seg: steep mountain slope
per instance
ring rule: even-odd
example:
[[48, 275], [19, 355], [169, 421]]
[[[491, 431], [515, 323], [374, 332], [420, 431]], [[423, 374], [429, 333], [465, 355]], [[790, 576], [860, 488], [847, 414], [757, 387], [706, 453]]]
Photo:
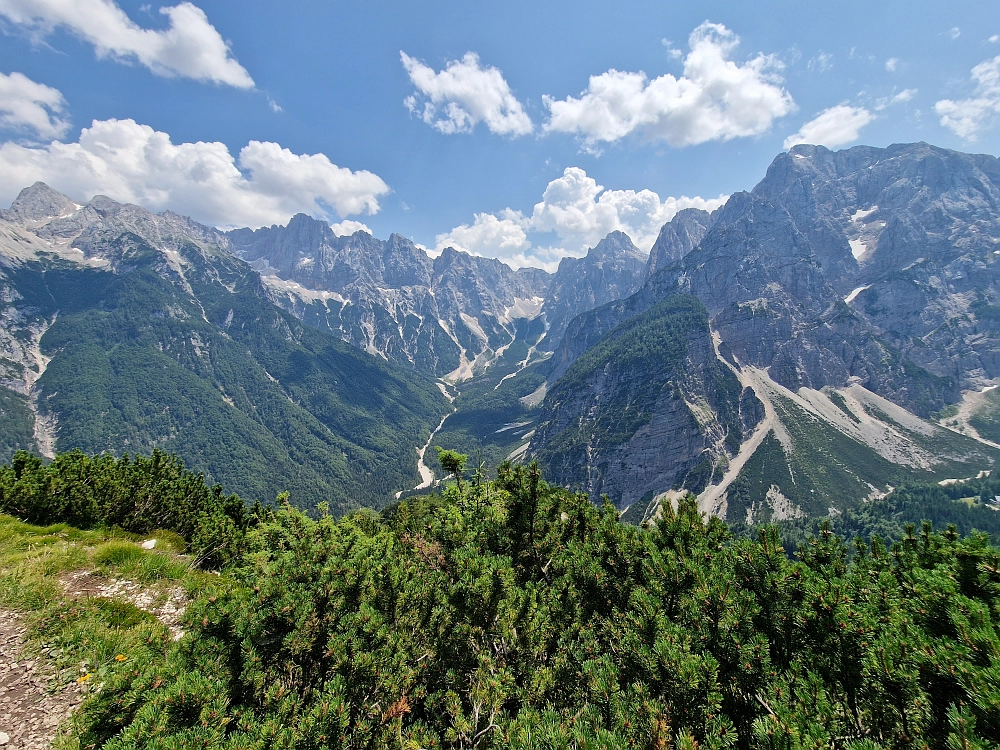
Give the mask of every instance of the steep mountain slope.
[[704, 302], [724, 345], [745, 363], [764, 368], [786, 388], [843, 386], [854, 376], [869, 389], [924, 416], [960, 399], [961, 390], [986, 386], [1000, 375], [1000, 331], [994, 313], [1000, 299], [1000, 167], [994, 157], [959, 154], [919, 143], [883, 149], [860, 147], [834, 153], [820, 147], [798, 147], [776, 158], [764, 180], [750, 193], [736, 193], [716, 215], [700, 244], [676, 262], [652, 274], [637, 295], [613, 309], [603, 309], [571, 324], [554, 360], [555, 373], [562, 372], [587, 346], [620, 322], [672, 294], [691, 293]]
[[713, 223], [716, 216], [700, 209], [690, 208], [679, 211], [668, 223], [662, 227], [652, 248], [646, 268], [646, 277], [665, 267], [670, 265], [682, 258], [698, 246]]
[[26, 189], [0, 220], [0, 292], [5, 300], [2, 419], [17, 424], [21, 437], [3, 448], [32, 447], [47, 452], [78, 447], [89, 452], [150, 451], [154, 446], [177, 452], [189, 465], [249, 499], [269, 500], [286, 489], [300, 502], [328, 501], [334, 509], [379, 504], [418, 477], [412, 445], [422, 442], [448, 406], [430, 379], [404, 372], [292, 317], [270, 303], [257, 273], [226, 251], [226, 236], [173, 215], [159, 215], [98, 196], [84, 207], [56, 199], [46, 187]]
[[[677, 294], [626, 320], [586, 349], [549, 388], [527, 450], [559, 484], [588, 491], [595, 499], [605, 492], [619, 508], [631, 508], [629, 517], [636, 521], [655, 513], [661, 501], [672, 501], [688, 490], [697, 493], [701, 510], [747, 524], [839, 513], [906, 481], [968, 477], [1000, 465], [1000, 448], [923, 419], [861, 386], [856, 378], [844, 388], [790, 390], [773, 380], [764, 369], [741, 364], [730, 352], [723, 356], [721, 340], [709, 333], [707, 313], [699, 301], [693, 303], [700, 316], [690, 314], [693, 297]], [[972, 413], [984, 423], [994, 416], [991, 398]], [[626, 306], [620, 301], [594, 311], [593, 319]]]
[[1000, 449], [921, 418], [853, 382], [845, 388], [816, 390], [802, 387], [796, 393], [771, 380], [765, 371], [745, 366], [739, 370], [740, 380], [763, 399], [765, 418], [718, 485], [699, 494], [699, 504], [705, 511], [750, 524], [791, 518], [836, 515], [871, 498], [884, 495], [895, 486], [911, 481], [941, 481], [973, 476], [1000, 466]]
[[260, 271], [276, 302], [310, 325], [331, 331], [361, 349], [430, 374], [463, 380], [484, 369], [517, 339], [517, 321], [537, 318], [548, 284], [548, 274], [533, 268], [515, 272], [498, 260], [471, 256], [449, 248], [433, 259], [410, 241], [396, 233], [383, 242], [364, 232], [338, 238], [327, 223], [299, 214], [286, 226], [229, 232], [230, 248]]
[[529, 450], [553, 481], [587, 492], [596, 501], [606, 493], [621, 507], [673, 487], [700, 492], [714, 475], [722, 476], [730, 456], [737, 453], [745, 432], [750, 433], [759, 419], [753, 396], [741, 400], [741, 386], [737, 377], [715, 355], [704, 306], [694, 297], [675, 296], [622, 323], [581, 356], [547, 393]]
[[595, 246], [582, 258], [563, 258], [551, 282], [542, 310], [549, 328], [543, 347], [549, 351], [559, 344], [570, 321], [578, 315], [608, 302], [630, 296], [641, 286], [647, 262], [647, 256], [634, 246], [630, 238], [621, 231], [611, 233]]
[[[940, 478], [971, 475], [994, 466], [1000, 456], [994, 447], [922, 419], [961, 399], [962, 390], [980, 389], [1000, 379], [1000, 331], [994, 311], [1000, 308], [1000, 167], [994, 157], [959, 154], [919, 143], [880, 149], [861, 147], [836, 153], [805, 145], [776, 158], [764, 180], [750, 193], [737, 193], [708, 220], [696, 214], [663, 229], [646, 284], [633, 296], [601, 306], [570, 321], [548, 368], [548, 392], [567, 387], [560, 381], [612, 331], [677, 294], [693, 294], [706, 306], [720, 359], [766, 404], [767, 417], [737, 456], [718, 486], [707, 488], [700, 499], [705, 510], [759, 519], [825, 514], [909, 477]], [[989, 434], [993, 414], [990, 397], [965, 415], [966, 432], [974, 438], [973, 413]], [[577, 485], [586, 482], [597, 455], [576, 462], [561, 475]], [[540, 429], [531, 442], [528, 455], [548, 455], [550, 438]], [[640, 484], [622, 490], [614, 500], [622, 505], [637, 494]], [[597, 419], [590, 404], [576, 415], [582, 421]], [[649, 372], [637, 372], [626, 389], [651, 377]], [[679, 231], [697, 218], [694, 234]], [[701, 228], [706, 230], [695, 247], [688, 247]]]
[[798, 147], [776, 158], [765, 178], [750, 194], [732, 198], [700, 245], [669, 272], [678, 290], [692, 292], [706, 301], [722, 339], [742, 361], [768, 368], [775, 380], [789, 387], [841, 386], [854, 375], [868, 388], [924, 415], [958, 399], [960, 390], [982, 386], [1000, 375], [1000, 330], [991, 315], [1000, 295], [1000, 165], [994, 157], [960, 154], [919, 143], [882, 149], [859, 147], [835, 153], [819, 147]]

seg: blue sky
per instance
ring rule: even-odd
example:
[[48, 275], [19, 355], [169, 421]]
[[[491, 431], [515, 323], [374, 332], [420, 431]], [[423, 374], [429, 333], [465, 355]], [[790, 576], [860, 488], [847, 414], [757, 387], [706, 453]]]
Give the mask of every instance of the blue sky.
[[433, 250], [450, 244], [517, 264], [552, 265], [565, 254], [578, 255], [612, 229], [624, 229], [646, 250], [663, 222], [687, 204], [712, 208], [732, 192], [752, 188], [775, 155], [797, 140], [842, 147], [923, 140], [945, 147], [994, 154], [1000, 150], [1000, 5], [995, 2], [735, 2], [610, 4], [591, 2], [271, 2], [198, 0], [164, 5], [108, 0], [0, 0], [0, 203], [7, 204], [23, 186], [39, 178], [81, 201], [99, 192], [158, 210], [171, 209], [220, 226], [282, 224], [298, 210], [329, 219], [343, 233], [364, 225], [380, 238], [396, 231]]

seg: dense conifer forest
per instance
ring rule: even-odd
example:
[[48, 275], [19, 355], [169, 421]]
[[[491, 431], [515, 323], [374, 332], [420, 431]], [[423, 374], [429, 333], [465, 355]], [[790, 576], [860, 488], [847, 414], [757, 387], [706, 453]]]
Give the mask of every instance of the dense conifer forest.
[[[771, 526], [738, 536], [718, 519], [702, 517], [692, 499], [664, 509], [659, 521], [642, 528], [621, 523], [615, 509], [545, 483], [536, 466], [501, 465], [492, 481], [477, 470], [435, 495], [412, 497], [386, 509], [332, 517], [322, 505], [310, 515], [282, 501], [274, 508], [247, 508], [164, 453], [130, 460], [67, 454], [46, 465], [22, 452], [0, 472], [0, 510], [27, 521], [134, 530], [173, 529], [189, 544], [191, 564], [222, 571], [193, 589], [179, 641], [144, 630], [141, 660], [124, 654], [100, 675], [73, 726], [81, 748], [781, 748], [977, 748], [1000, 743], [1000, 554], [984, 534], [906, 524], [906, 516], [885, 515], [889, 536], [904, 522], [898, 541], [887, 543], [878, 535], [846, 541], [837, 531], [869, 531], [863, 520], [824, 522], [789, 555], [780, 529]], [[956, 502], [916, 489], [892, 506], [898, 510], [920, 502]], [[7, 566], [0, 593], [8, 592], [20, 569]], [[461, 456], [444, 451], [445, 470], [461, 470]], [[35, 628], [58, 627], [58, 618], [39, 616]]]

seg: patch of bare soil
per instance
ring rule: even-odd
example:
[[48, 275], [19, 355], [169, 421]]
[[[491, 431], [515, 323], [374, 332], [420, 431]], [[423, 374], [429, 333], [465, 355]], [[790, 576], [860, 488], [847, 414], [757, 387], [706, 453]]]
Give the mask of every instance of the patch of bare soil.
[[0, 747], [4, 750], [33, 750], [49, 747], [60, 724], [67, 719], [84, 697], [81, 688], [74, 683], [58, 692], [50, 693], [47, 688], [48, 681], [38, 668], [36, 661], [23, 659], [24, 630], [18, 615], [0, 608]]

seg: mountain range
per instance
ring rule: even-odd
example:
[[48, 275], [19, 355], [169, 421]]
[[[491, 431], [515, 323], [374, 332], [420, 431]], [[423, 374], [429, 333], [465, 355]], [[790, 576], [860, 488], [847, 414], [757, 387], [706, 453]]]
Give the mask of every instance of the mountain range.
[[551, 481], [612, 501], [634, 521], [658, 514], [661, 504], [693, 491], [702, 509], [742, 523], [836, 514], [903, 482], [973, 476], [1000, 461], [1000, 272], [1000, 163], [992, 156], [963, 154], [920, 143], [838, 151], [802, 145], [777, 156], [760, 183], [713, 212], [684, 209], [663, 227], [648, 256], [615, 231], [580, 258], [564, 258], [554, 275], [448, 249], [434, 257], [399, 234], [380, 241], [364, 231], [338, 237], [327, 223], [299, 214], [286, 225], [223, 232], [170, 213], [156, 214], [99, 196], [82, 206], [39, 183], [25, 190], [0, 217], [0, 449], [142, 451], [163, 446], [247, 498], [266, 500], [286, 489], [303, 505], [327, 499], [338, 509], [386, 503], [392, 495], [429, 482], [421, 452], [432, 444], [480, 454], [486, 462], [537, 459]]
[[301, 504], [327, 503], [334, 510], [381, 503], [388, 494], [419, 479], [411, 444], [421, 440], [446, 411], [445, 399], [429, 377], [401, 370], [293, 317], [272, 303], [258, 273], [232, 254], [224, 234], [172, 214], [159, 215], [100, 196], [80, 206], [39, 183], [25, 190], [0, 217], [0, 293], [4, 301], [0, 331], [0, 430], [6, 455], [22, 447], [47, 455], [76, 448], [93, 453], [149, 453], [154, 447], [176, 452], [190, 465], [249, 500], [269, 501], [286, 490]]

